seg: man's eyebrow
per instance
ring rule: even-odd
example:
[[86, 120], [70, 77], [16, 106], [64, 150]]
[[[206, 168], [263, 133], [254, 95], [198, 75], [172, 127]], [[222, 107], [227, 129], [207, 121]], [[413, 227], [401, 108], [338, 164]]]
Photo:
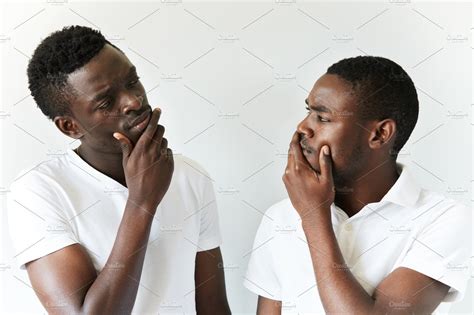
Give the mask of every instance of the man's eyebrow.
[[329, 113], [329, 115], [332, 111], [327, 107], [323, 105], [310, 105], [307, 98], [306, 100], [305, 98], [305, 103], [313, 110], [319, 112]]
[[[108, 94], [109, 94], [111, 89], [109, 86], [107, 89], [101, 92], [100, 92], [93, 97], [92, 101], [95, 102], [99, 101], [100, 100]], [[136, 68], [135, 66], [131, 66], [128, 72], [127, 77], [130, 77], [131, 75], [136, 74]]]

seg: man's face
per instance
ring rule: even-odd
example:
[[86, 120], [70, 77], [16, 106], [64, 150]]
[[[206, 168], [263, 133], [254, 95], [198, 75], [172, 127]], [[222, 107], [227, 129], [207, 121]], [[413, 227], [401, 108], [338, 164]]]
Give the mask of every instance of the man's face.
[[297, 130], [300, 135], [300, 142], [305, 156], [312, 168], [320, 172], [319, 156], [322, 146], [326, 144], [330, 147], [333, 164], [333, 174], [336, 187], [342, 187], [355, 178], [362, 168], [364, 158], [367, 153], [367, 147], [368, 132], [360, 122], [356, 110], [356, 98], [352, 93], [351, 86], [337, 75], [325, 74], [316, 81], [306, 101], [308, 112], [307, 116], [298, 124]]
[[[70, 108], [76, 121], [82, 129], [84, 134], [81, 138], [81, 143], [101, 152], [122, 152], [117, 141], [113, 136], [113, 132], [120, 132], [128, 138], [135, 144], [148, 122], [151, 110], [143, 86], [140, 82], [135, 68], [125, 55], [110, 45], [106, 44], [99, 53], [95, 56], [83, 67], [70, 74], [68, 78], [68, 83], [74, 90], [77, 96], [72, 98]], [[136, 126], [139, 121], [143, 122]]]

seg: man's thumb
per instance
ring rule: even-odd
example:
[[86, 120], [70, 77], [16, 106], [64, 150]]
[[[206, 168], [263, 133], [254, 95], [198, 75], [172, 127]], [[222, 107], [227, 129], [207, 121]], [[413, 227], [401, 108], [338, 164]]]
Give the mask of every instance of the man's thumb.
[[124, 160], [128, 159], [132, 149], [132, 145], [129, 139], [120, 133], [119, 132], [115, 132], [113, 135], [113, 137], [117, 139], [120, 143], [120, 144], [122, 151]]

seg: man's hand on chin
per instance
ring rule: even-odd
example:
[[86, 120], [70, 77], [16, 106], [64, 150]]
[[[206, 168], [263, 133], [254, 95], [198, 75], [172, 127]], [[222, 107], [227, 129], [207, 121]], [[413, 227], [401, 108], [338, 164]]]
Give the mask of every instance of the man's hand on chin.
[[299, 134], [295, 132], [290, 143], [287, 166], [285, 172], [282, 178], [293, 206], [297, 211], [302, 221], [303, 225], [313, 226], [322, 220], [330, 220], [330, 205], [333, 203], [335, 195], [332, 171], [332, 161], [329, 146], [324, 145], [319, 152], [319, 157], [320, 173], [316, 172], [311, 166], [304, 155], [299, 142]]

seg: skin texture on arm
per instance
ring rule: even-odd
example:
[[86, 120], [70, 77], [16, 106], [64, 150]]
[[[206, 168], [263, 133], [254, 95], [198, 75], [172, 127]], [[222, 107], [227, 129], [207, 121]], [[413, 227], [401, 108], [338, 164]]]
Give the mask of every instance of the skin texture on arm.
[[259, 295], [258, 300], [257, 311], [257, 315], [277, 315], [281, 314], [281, 302], [279, 301], [273, 300]]
[[204, 315], [223, 314], [221, 315], [231, 314], [228, 304], [226, 294], [224, 268], [221, 252], [219, 247], [217, 248], [205, 251], [201, 251], [196, 254], [195, 275], [195, 282], [196, 292], [195, 290], [196, 308], [197, 314]]
[[329, 146], [323, 146], [319, 153], [320, 172], [314, 171], [304, 156], [299, 141], [298, 133], [295, 133], [291, 142], [288, 163], [283, 179], [293, 205], [300, 215], [304, 232], [307, 239], [317, 283], [318, 291], [326, 313], [331, 314], [341, 313], [360, 314], [425, 314], [430, 313], [437, 307], [449, 290], [448, 286], [418, 272], [405, 268], [398, 268], [386, 277], [377, 287], [373, 296], [369, 295], [360, 284], [346, 265], [333, 230], [331, 221], [330, 206], [334, 200], [334, 186], [332, 174], [332, 164]]
[[164, 128], [159, 128], [158, 122], [160, 111], [156, 109], [151, 115], [148, 125], [135, 146], [120, 133], [116, 135], [122, 145], [123, 155], [123, 166], [129, 191], [129, 196], [112, 250], [103, 269], [97, 275], [90, 258], [84, 248], [78, 244], [72, 245], [29, 263], [26, 267], [33, 287], [43, 305], [50, 314], [126, 314], [132, 311], [136, 297], [151, 227], [156, 209], [168, 189], [174, 168], [172, 152], [167, 146], [167, 141], [163, 136]]

